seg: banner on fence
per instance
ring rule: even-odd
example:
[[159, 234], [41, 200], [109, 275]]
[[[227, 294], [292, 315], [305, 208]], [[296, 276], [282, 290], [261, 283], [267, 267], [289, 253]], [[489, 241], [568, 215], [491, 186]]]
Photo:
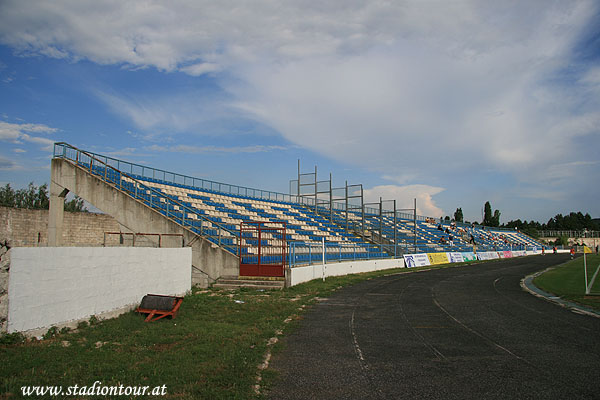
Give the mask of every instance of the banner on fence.
[[502, 258], [512, 258], [513, 256], [513, 252], [511, 251], [503, 251], [502, 254]]
[[464, 261], [474, 261], [478, 259], [476, 254], [472, 252], [463, 252], [461, 253]]
[[437, 253], [427, 253], [427, 255], [429, 259], [431, 265], [441, 264], [448, 263], [449, 261], [447, 254], [448, 253], [443, 252], [439, 252]]
[[447, 255], [447, 257], [451, 263], [465, 262], [463, 261], [465, 261], [463, 257], [462, 253], [458, 252], [448, 252]]
[[512, 251], [513, 257], [518, 257], [525, 256], [527, 255], [526, 251], [522, 250], [518, 250], [520, 251]]
[[498, 252], [478, 252], [477, 255], [479, 260], [489, 260], [496, 259], [500, 258], [498, 254]]
[[430, 262], [428, 257], [427, 254], [423, 253], [419, 253], [417, 254], [403, 255], [406, 267], [409, 268], [415, 267], [426, 266], [430, 265]]

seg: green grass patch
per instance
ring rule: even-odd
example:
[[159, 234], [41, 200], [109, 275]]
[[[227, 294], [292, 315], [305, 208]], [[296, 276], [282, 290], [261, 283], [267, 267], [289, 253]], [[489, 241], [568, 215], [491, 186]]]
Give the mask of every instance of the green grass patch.
[[[579, 257], [544, 273], [534, 279], [534, 284], [543, 290], [567, 300], [579, 303], [590, 307], [600, 311], [600, 272], [590, 292], [599, 296], [585, 297], [585, 282], [584, 261], [583, 257]], [[588, 254], [586, 258], [588, 281], [588, 285], [591, 280], [596, 270], [600, 264], [600, 255]]]
[[[287, 332], [297, 326], [304, 306], [312, 304], [317, 296], [324, 297], [341, 287], [380, 276], [407, 271], [406, 268], [382, 271], [316, 280], [279, 291], [238, 290], [234, 291], [196, 290], [185, 298], [176, 319], [164, 319], [151, 323], [144, 323], [145, 316], [130, 312], [113, 319], [98, 322], [95, 318], [79, 325], [76, 331], [52, 329], [44, 340], [25, 340], [18, 334], [0, 336], [0, 399], [21, 398], [21, 386], [61, 386], [65, 389], [73, 385], [89, 387], [99, 380], [104, 386], [127, 385], [152, 387], [166, 385], [168, 398], [181, 399], [246, 399], [256, 397], [253, 390], [260, 364], [267, 350], [267, 341], [279, 331]], [[283, 320], [293, 315], [296, 322], [284, 324]], [[446, 266], [416, 268], [412, 270], [442, 268]], [[267, 380], [272, 374], [266, 371]]]

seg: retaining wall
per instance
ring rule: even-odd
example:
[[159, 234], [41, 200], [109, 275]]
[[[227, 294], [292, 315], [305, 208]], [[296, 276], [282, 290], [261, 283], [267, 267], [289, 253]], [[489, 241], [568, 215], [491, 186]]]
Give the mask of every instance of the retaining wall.
[[[48, 210], [34, 210], [0, 207], [0, 240], [8, 239], [13, 247], [31, 247], [48, 245]], [[104, 232], [118, 232], [122, 230], [116, 220], [109, 215], [105, 214], [74, 212], [64, 212], [63, 232], [62, 236], [63, 242], [66, 246], [102, 246], [104, 238]]]
[[12, 248], [10, 256], [10, 275], [8, 285], [8, 332], [44, 329], [69, 322], [88, 318], [92, 315], [101, 316], [106, 313], [117, 314], [128, 310], [139, 304], [143, 296], [149, 293], [171, 295], [180, 295], [191, 289], [192, 248], [130, 248], [40, 247], [36, 248]]
[[10, 263], [10, 244], [5, 240], [0, 243], [0, 332], [5, 332], [7, 327], [8, 309], [8, 283]]
[[403, 268], [405, 265], [403, 259], [384, 259], [380, 260], [358, 261], [335, 263], [326, 263], [323, 269], [323, 264], [300, 267], [295, 267], [288, 270], [287, 285], [292, 286], [315, 279], [325, 277], [346, 275], [350, 274], [368, 272], [387, 269], [398, 268]]

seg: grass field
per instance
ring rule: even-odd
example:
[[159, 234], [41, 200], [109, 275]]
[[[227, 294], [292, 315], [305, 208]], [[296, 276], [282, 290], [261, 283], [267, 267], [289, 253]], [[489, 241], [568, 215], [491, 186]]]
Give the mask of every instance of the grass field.
[[[534, 284], [543, 290], [567, 300], [576, 302], [600, 311], [600, 272], [590, 292], [599, 296], [585, 296], [584, 259], [580, 256], [569, 262], [542, 274], [534, 279]], [[600, 264], [600, 255], [586, 254], [588, 282], [590, 282], [594, 273]]]

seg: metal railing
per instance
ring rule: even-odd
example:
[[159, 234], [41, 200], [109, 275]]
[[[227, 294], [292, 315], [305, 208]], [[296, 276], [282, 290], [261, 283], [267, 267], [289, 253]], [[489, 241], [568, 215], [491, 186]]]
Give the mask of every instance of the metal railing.
[[571, 238], [600, 238], [600, 231], [578, 230], [540, 230], [539, 233], [540, 237], [556, 237], [565, 236]]
[[[129, 232], [104, 232], [103, 248], [109, 246], [112, 244], [110, 240], [107, 241], [107, 237], [108, 238], [116, 236], [119, 238], [119, 245], [124, 245], [125, 243], [124, 237], [131, 237], [131, 247], [136, 247], [136, 238], [142, 237], [142, 243], [146, 245], [146, 248], [148, 244], [152, 245], [149, 247], [156, 247], [161, 248], [163, 244], [163, 237], [178, 237], [181, 241], [181, 247], [185, 247], [184, 238], [183, 234], [173, 233], [143, 233], [135, 232], [137, 233]], [[155, 242], [149, 241], [144, 241], [147, 237], [159, 239]], [[140, 240], [138, 239], [137, 243], [139, 246]]]
[[[69, 161], [86, 170], [91, 174], [101, 179], [135, 199], [143, 202], [155, 210], [160, 212], [174, 222], [186, 227], [217, 244], [234, 254], [238, 253], [239, 239], [237, 233], [230, 230], [198, 213], [196, 209], [189, 207], [178, 200], [148, 185], [132, 176], [118, 169], [122, 165], [134, 165], [105, 157], [99, 158], [94, 154], [79, 149], [66, 143], [61, 142], [54, 145], [54, 158], [59, 158]], [[107, 163], [112, 160], [117, 162], [116, 167]], [[186, 217], [186, 213], [195, 215], [196, 219]], [[226, 243], [230, 238], [232, 243]], [[131, 184], [132, 188], [127, 184]]]
[[244, 196], [258, 199], [285, 202], [297, 203], [297, 197], [287, 194], [264, 190], [251, 188], [218, 182], [189, 176], [125, 161], [91, 152], [80, 150], [70, 144], [63, 142], [59, 142], [54, 144], [54, 158], [68, 158], [67, 154], [72, 150], [81, 152], [104, 164], [131, 176], [136, 176], [148, 179], [162, 180], [165, 184], [190, 186], [200, 190], [217, 192], [239, 196]]
[[372, 244], [358, 243], [300, 242], [295, 241], [293, 242], [288, 242], [288, 266], [293, 267], [303, 265], [308, 265], [325, 263], [339, 261], [346, 261], [394, 258], [384, 251], [381, 246]]

